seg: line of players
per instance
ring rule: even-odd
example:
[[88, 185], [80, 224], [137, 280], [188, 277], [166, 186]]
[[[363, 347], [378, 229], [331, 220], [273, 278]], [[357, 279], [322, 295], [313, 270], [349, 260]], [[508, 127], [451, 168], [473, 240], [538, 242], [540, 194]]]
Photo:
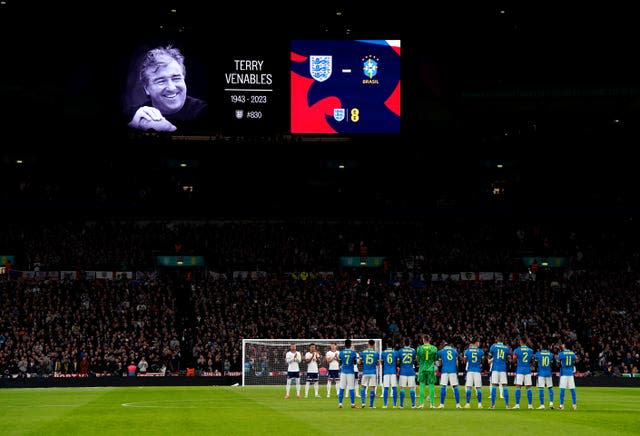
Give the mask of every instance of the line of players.
[[[423, 344], [414, 350], [408, 337], [404, 341], [404, 347], [396, 350], [392, 346], [380, 351], [375, 349], [375, 341], [369, 339], [368, 348], [359, 353], [351, 349], [351, 341], [346, 339], [344, 349], [338, 351], [335, 343], [331, 344], [331, 350], [327, 351], [325, 360], [329, 365], [326, 398], [330, 398], [331, 382], [336, 380], [336, 392], [338, 396], [338, 407], [342, 408], [345, 392], [349, 392], [351, 407], [356, 409], [355, 396], [361, 397], [361, 408], [366, 406], [367, 389], [371, 388], [369, 395], [369, 407], [374, 408], [377, 384], [377, 371], [381, 369], [383, 376], [383, 408], [387, 408], [390, 389], [392, 394], [393, 407], [403, 408], [406, 395], [404, 388], [408, 388], [412, 408], [425, 408], [426, 385], [429, 386], [429, 407], [443, 409], [448, 385], [452, 386], [457, 408], [461, 408], [458, 381], [457, 365], [458, 351], [446, 341], [440, 350], [431, 344], [429, 335], [422, 335]], [[551, 366], [555, 359], [560, 363], [560, 410], [564, 409], [565, 390], [570, 389], [573, 410], [577, 408], [574, 374], [576, 355], [563, 344], [562, 349], [556, 356], [543, 343], [536, 353], [526, 345], [526, 338], [521, 338], [519, 347], [512, 350], [501, 339], [491, 346], [488, 355], [491, 366], [490, 409], [494, 409], [498, 391], [505, 402], [505, 407], [509, 409], [509, 392], [507, 388], [507, 361], [514, 358], [517, 364], [514, 384], [516, 388], [514, 409], [520, 408], [522, 386], [526, 388], [528, 408], [533, 410], [531, 363], [535, 360], [538, 364], [537, 384], [539, 393], [539, 409], [545, 409], [545, 387], [548, 391], [549, 406], [552, 410], [554, 397]], [[481, 364], [484, 353], [476, 339], [464, 352], [466, 367], [466, 408], [470, 407], [472, 391], [475, 387], [478, 408], [482, 408], [482, 393]], [[314, 385], [315, 397], [320, 397], [318, 390], [320, 355], [317, 351], [315, 344], [311, 344], [304, 358], [307, 368], [305, 395], [307, 399], [310, 385]], [[285, 398], [289, 398], [291, 383], [295, 381], [297, 395], [300, 399], [300, 365], [303, 356], [296, 349], [296, 344], [292, 344], [285, 357], [288, 367], [288, 373]], [[435, 406], [436, 365], [440, 367], [440, 404]], [[420, 402], [416, 407], [416, 378], [415, 363], [419, 364], [418, 379], [420, 386]], [[358, 364], [364, 366], [359, 396], [357, 390], [357, 381]], [[400, 390], [398, 403], [398, 385]]]

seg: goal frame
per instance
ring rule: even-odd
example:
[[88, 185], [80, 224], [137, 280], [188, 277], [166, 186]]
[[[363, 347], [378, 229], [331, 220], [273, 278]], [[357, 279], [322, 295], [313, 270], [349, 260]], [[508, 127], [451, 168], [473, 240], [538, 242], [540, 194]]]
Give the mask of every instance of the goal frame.
[[275, 338], [270, 339], [262, 338], [243, 338], [242, 341], [242, 386], [247, 386], [245, 382], [246, 343], [253, 343], [263, 344], [276, 343], [313, 343], [311, 342], [320, 343], [328, 343], [335, 342], [339, 345], [348, 339], [349, 339], [353, 342], [367, 342], [371, 339], [375, 341], [378, 352], [382, 351], [382, 338]]

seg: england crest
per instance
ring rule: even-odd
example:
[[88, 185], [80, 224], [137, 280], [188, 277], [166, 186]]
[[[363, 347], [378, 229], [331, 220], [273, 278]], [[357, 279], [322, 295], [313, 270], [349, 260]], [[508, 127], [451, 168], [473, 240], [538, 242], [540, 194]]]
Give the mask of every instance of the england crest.
[[244, 114], [244, 111], [242, 109], [239, 109], [235, 110], [235, 115], [237, 119], [242, 119]]
[[309, 61], [310, 74], [313, 79], [317, 81], [322, 82], [326, 80], [331, 76], [332, 70], [332, 56], [328, 55], [311, 55]]
[[345, 109], [343, 108], [334, 108], [334, 119], [339, 122], [343, 121], [345, 117]]

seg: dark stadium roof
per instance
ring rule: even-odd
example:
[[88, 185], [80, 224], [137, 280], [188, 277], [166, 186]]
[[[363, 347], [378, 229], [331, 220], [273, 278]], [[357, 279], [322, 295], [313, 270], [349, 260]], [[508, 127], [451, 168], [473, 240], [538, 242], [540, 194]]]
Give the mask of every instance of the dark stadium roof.
[[[9, 111], [4, 111], [2, 167], [5, 178], [14, 171], [64, 178], [72, 168], [81, 168], [89, 179], [103, 177], [107, 184], [127, 171], [137, 171], [154, 183], [172, 176], [174, 162], [193, 161], [182, 173], [194, 173], [186, 179], [205, 182], [231, 191], [221, 197], [274, 195], [274, 204], [286, 204], [288, 199], [318, 198], [330, 208], [358, 209], [362, 205], [396, 206], [474, 204], [506, 199], [520, 203], [637, 205], [634, 162], [625, 155], [638, 144], [640, 108], [640, 64], [636, 60], [636, 23], [628, 5], [622, 2], [576, 7], [548, 2], [471, 2], [467, 4], [396, 2], [385, 8], [363, 2], [217, 2], [206, 6], [200, 1], [119, 2], [48, 2], [5, 0], [0, 6], [0, 37], [11, 42], [3, 53], [7, 61], [0, 75], [0, 95]], [[101, 71], [127, 38], [160, 28], [165, 32], [193, 34], [212, 47], [237, 39], [401, 37], [403, 55], [403, 132], [399, 137], [362, 137], [333, 142], [289, 138], [279, 147], [274, 147], [283, 137], [230, 139], [231, 143], [132, 144], [98, 127], [105, 120], [86, 120], [103, 109], [81, 98], [69, 99], [67, 64], [91, 72]], [[77, 184], [67, 179], [57, 184], [73, 198]], [[65, 144], [81, 145], [79, 153], [65, 153]], [[116, 85], [99, 83], [112, 93]], [[61, 152], [51, 144], [63, 144]], [[346, 172], [336, 168], [346, 163]]]

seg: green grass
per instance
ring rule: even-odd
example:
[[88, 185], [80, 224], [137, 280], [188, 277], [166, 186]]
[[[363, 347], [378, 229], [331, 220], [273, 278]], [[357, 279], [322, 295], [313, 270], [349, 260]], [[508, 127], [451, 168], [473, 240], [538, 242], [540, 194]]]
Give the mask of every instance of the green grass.
[[[427, 434], [555, 435], [619, 435], [640, 434], [640, 388], [578, 388], [578, 411], [571, 410], [571, 399], [568, 391], [565, 400], [565, 410], [527, 410], [524, 392], [522, 402], [526, 408], [519, 410], [505, 410], [503, 400], [498, 400], [496, 411], [487, 409], [489, 388], [483, 389], [485, 409], [455, 409], [450, 389], [444, 410], [411, 410], [381, 409], [381, 399], [376, 399], [378, 409], [338, 409], [335, 395], [328, 399], [323, 385], [320, 398], [284, 400], [284, 387], [176, 387], [4, 389], [0, 389], [0, 435], [92, 435], [115, 434], [119, 435], [240, 434], [316, 435], [403, 434]], [[538, 407], [537, 392], [534, 388], [534, 407]], [[556, 406], [560, 393], [556, 387]]]

